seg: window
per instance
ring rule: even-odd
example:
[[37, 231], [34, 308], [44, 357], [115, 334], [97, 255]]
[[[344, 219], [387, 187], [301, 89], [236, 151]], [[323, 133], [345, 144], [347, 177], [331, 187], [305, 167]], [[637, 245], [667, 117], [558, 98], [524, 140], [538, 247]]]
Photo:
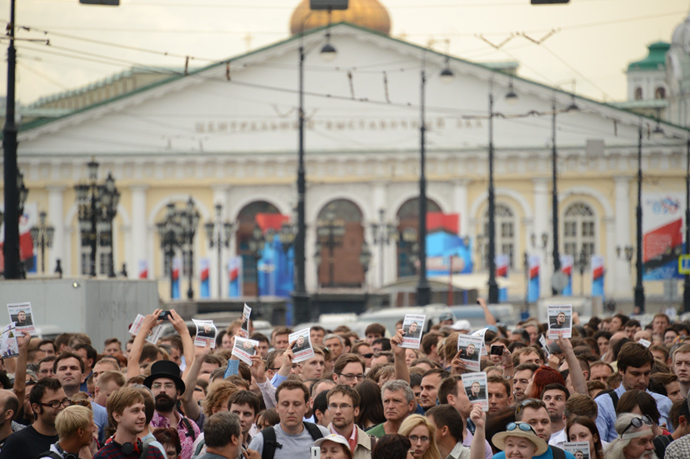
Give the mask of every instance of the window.
[[634, 96], [635, 100], [641, 100], [643, 99], [643, 95], [642, 88], [638, 87], [635, 90]]
[[655, 98], [658, 99], [666, 99], [665, 88], [662, 87], [658, 87], [655, 92]]
[[576, 261], [579, 257], [581, 252], [584, 252], [588, 260], [595, 253], [596, 241], [596, 226], [595, 215], [591, 207], [584, 203], [580, 202], [571, 205], [566, 209], [563, 223], [564, 227], [564, 236], [563, 240], [564, 248], [564, 253], [572, 256]]
[[[515, 236], [515, 228], [516, 226], [514, 213], [509, 207], [503, 204], [496, 204], [495, 219], [496, 236], [495, 241], [496, 255], [505, 254], [509, 256], [509, 267], [514, 268]], [[483, 269], [488, 269], [488, 249], [489, 233], [488, 208], [484, 215], [484, 226], [483, 230], [484, 238], [482, 262]]]

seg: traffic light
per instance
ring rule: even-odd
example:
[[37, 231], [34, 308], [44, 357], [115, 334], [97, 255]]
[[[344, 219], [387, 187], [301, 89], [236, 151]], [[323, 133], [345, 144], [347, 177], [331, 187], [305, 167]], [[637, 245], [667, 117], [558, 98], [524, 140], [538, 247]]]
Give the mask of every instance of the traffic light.
[[535, 5], [548, 4], [565, 4], [569, 3], [570, 0], [531, 0], [531, 4]]
[[79, 0], [80, 5], [81, 4], [100, 5], [109, 6], [119, 6], [120, 2], [120, 0]]

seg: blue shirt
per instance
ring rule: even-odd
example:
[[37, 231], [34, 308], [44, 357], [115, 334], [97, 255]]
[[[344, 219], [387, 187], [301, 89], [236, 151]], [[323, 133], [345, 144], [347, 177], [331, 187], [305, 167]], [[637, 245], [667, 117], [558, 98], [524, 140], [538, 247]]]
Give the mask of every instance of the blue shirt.
[[[615, 423], [617, 416], [610, 394], [606, 394], [594, 399], [598, 407], [598, 415], [596, 423], [602, 441], [611, 442], [616, 439], [618, 435], [615, 429]], [[655, 399], [660, 416], [659, 420], [660, 424], [666, 424], [669, 431], [669, 424], [667, 419], [672, 403], [668, 397], [648, 391], [645, 391]], [[618, 395], [619, 399], [626, 391], [622, 384], [614, 391]]]
[[[544, 454], [538, 456], [534, 456], [533, 459], [553, 459], [553, 455], [552, 446], [549, 446], [547, 450]], [[494, 455], [492, 459], [505, 459], [505, 453], [506, 452], [502, 451]], [[574, 455], [566, 451], [564, 451], [566, 459], [575, 459]]]
[[98, 438], [100, 443], [103, 444], [104, 438], [104, 431], [108, 424], [108, 420], [107, 409], [101, 406], [94, 402], [91, 402], [93, 417], [94, 421], [98, 428]]

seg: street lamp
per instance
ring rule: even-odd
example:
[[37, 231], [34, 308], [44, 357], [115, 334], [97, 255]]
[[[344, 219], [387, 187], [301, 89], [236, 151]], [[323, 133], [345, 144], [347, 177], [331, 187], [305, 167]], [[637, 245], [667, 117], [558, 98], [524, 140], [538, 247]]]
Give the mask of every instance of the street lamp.
[[249, 250], [254, 259], [255, 267], [255, 284], [256, 288], [257, 304], [260, 304], [259, 275], [258, 263], [262, 257], [266, 239], [265, 239], [261, 228], [259, 225], [255, 225], [251, 237], [248, 242]]
[[177, 210], [174, 203], [167, 204], [167, 209], [165, 219], [156, 224], [157, 232], [160, 239], [160, 243], [165, 255], [166, 261], [169, 267], [170, 285], [171, 299], [173, 296], [173, 290], [174, 280], [173, 276], [174, 268], [173, 263], [176, 248], [180, 248], [183, 252], [183, 257], [187, 264], [188, 283], [187, 298], [192, 299], [194, 294], [193, 287], [193, 242], [200, 217], [198, 212], [195, 208], [193, 199], [190, 197], [186, 204], [184, 209]]
[[170, 283], [170, 297], [173, 298], [174, 294], [174, 278], [173, 274], [174, 270], [173, 262], [175, 253], [175, 248], [179, 246], [183, 243], [181, 231], [179, 229], [179, 220], [174, 203], [168, 203], [166, 207], [167, 209], [165, 219], [156, 223], [157, 232], [159, 236], [161, 248], [163, 250], [165, 258], [165, 263], [168, 267], [168, 271]]
[[631, 268], [631, 263], [633, 256], [634, 252], [634, 248], [632, 246], [628, 245], [624, 247], [618, 246], [617, 245], [616, 250], [617, 258], [621, 259], [621, 258], [626, 260], [629, 264], [629, 268]]
[[45, 247], [51, 248], [53, 240], [55, 228], [52, 226], [46, 224], [46, 212], [42, 211], [39, 215], [39, 227], [34, 226], [30, 228], [30, 232], [34, 247], [40, 248], [41, 256], [41, 273], [45, 274]]
[[222, 222], [222, 205], [219, 203], [215, 205], [216, 217], [214, 221], [209, 221], [204, 225], [210, 249], [217, 248], [217, 278], [218, 284], [217, 286], [218, 298], [222, 298], [222, 286], [223, 282], [222, 269], [222, 247], [229, 248], [230, 246], [233, 224], [227, 221]]
[[645, 296], [643, 283], [642, 279], [643, 275], [642, 244], [643, 241], [642, 236], [642, 138], [643, 134], [642, 123], [638, 128], [638, 167], [637, 176], [638, 180], [637, 193], [638, 200], [636, 208], [636, 284], [634, 290], [634, 301], [635, 305], [638, 309], [637, 313], [642, 314], [645, 308]]
[[364, 275], [363, 286], [366, 286], [366, 278], [370, 265], [372, 257], [372, 253], [370, 249], [368, 244], [364, 240], [360, 254], [359, 259], [361, 266], [362, 266]]
[[194, 255], [193, 242], [200, 219], [199, 213], [195, 208], [195, 204], [191, 196], [187, 201], [185, 209], [180, 212], [180, 221], [182, 232], [183, 241], [186, 246], [188, 283], [187, 298], [192, 299], [194, 295], [193, 287], [194, 259]]
[[346, 231], [345, 224], [342, 220], [336, 218], [333, 211], [328, 211], [325, 216], [325, 219], [318, 222], [317, 233], [318, 238], [321, 245], [329, 250], [329, 287], [334, 287], [334, 249], [341, 246]]
[[[685, 227], [686, 232], [685, 237], [685, 254], [686, 256], [690, 255], [690, 137], [686, 141], [686, 196]], [[684, 289], [683, 298], [684, 312], [690, 312], [690, 275], [686, 274], [684, 277]]]
[[96, 258], [98, 243], [103, 247], [109, 247], [108, 272], [108, 277], [115, 277], [114, 266], [113, 241], [113, 221], [116, 215], [120, 197], [120, 193], [115, 186], [115, 181], [110, 172], [103, 184], [97, 183], [99, 163], [94, 160], [87, 163], [88, 177], [88, 183], [75, 185], [75, 189], [78, 208], [78, 216], [82, 245], [90, 245], [89, 272], [90, 277], [96, 277]]
[[525, 275], [525, 297], [524, 301], [525, 305], [524, 309], [528, 311], [529, 301], [529, 292], [530, 272], [530, 268], [529, 255], [526, 251], [523, 254], [523, 267]]
[[372, 243], [379, 246], [379, 282], [380, 286], [384, 286], [384, 246], [389, 244], [391, 240], [398, 234], [394, 224], [385, 222], [385, 209], [381, 208], [379, 211], [379, 222], [370, 224], [373, 236]]

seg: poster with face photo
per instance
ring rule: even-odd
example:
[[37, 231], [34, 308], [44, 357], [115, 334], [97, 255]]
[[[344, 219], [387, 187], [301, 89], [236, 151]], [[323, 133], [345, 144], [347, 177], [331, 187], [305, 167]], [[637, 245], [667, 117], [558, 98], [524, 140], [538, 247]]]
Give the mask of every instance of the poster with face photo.
[[212, 320], [200, 320], [192, 319], [196, 327], [196, 334], [194, 342], [194, 346], [204, 347], [208, 345], [212, 348], [216, 347], [215, 339], [217, 334], [217, 330]]
[[251, 366], [252, 365], [251, 356], [256, 355], [256, 347], [259, 345], [258, 341], [236, 337], [235, 339], [234, 346], [231, 354], [236, 356], [242, 361], [246, 363]]
[[403, 323], [403, 342], [400, 347], [414, 349], [419, 349], [426, 316], [424, 315], [420, 315], [406, 314]]
[[478, 372], [480, 369], [480, 362], [483, 348], [484, 348], [483, 338], [480, 336], [462, 335], [458, 335], [458, 342], [457, 349], [460, 354], [460, 358], [463, 362], [467, 370], [471, 372]]
[[10, 322], [15, 322], [17, 332], [26, 331], [33, 335], [35, 332], [31, 303], [27, 302], [28, 303], [7, 304], [10, 320]]
[[547, 360], [550, 355], [550, 353], [545, 337], [544, 339], [544, 335], [540, 335], [538, 342], [546, 354], [547, 358]]
[[15, 323], [12, 322], [3, 328], [0, 337], [0, 358], [8, 358], [15, 357], [19, 355], [17, 342], [16, 335]]
[[463, 386], [470, 402], [474, 404], [479, 404], [482, 408], [483, 411], [488, 411], [488, 401], [487, 378], [486, 373], [480, 373], [466, 373], [461, 375]]
[[590, 459], [589, 442], [564, 442], [563, 445], [563, 450], [572, 454], [575, 456], [575, 459]]
[[567, 338], [571, 338], [572, 334], [572, 305], [568, 304], [556, 304], [552, 305], [547, 305], [548, 323], [549, 327], [548, 332], [548, 339], [555, 339], [559, 337]]
[[241, 324], [241, 328], [237, 331], [237, 336], [247, 339], [249, 338], [249, 322], [251, 315], [252, 308], [245, 303], [243, 313], [241, 319], [242, 323]]
[[311, 343], [310, 334], [310, 328], [305, 328], [289, 335], [289, 343], [295, 343], [292, 348], [293, 354], [293, 362], [297, 363], [308, 360], [314, 356], [314, 351]]
[[[155, 345], [163, 331], [162, 324], [154, 327], [150, 330], [145, 340]], [[140, 314], [138, 314], [129, 330], [129, 333], [136, 336], [141, 328], [145, 317]]]

